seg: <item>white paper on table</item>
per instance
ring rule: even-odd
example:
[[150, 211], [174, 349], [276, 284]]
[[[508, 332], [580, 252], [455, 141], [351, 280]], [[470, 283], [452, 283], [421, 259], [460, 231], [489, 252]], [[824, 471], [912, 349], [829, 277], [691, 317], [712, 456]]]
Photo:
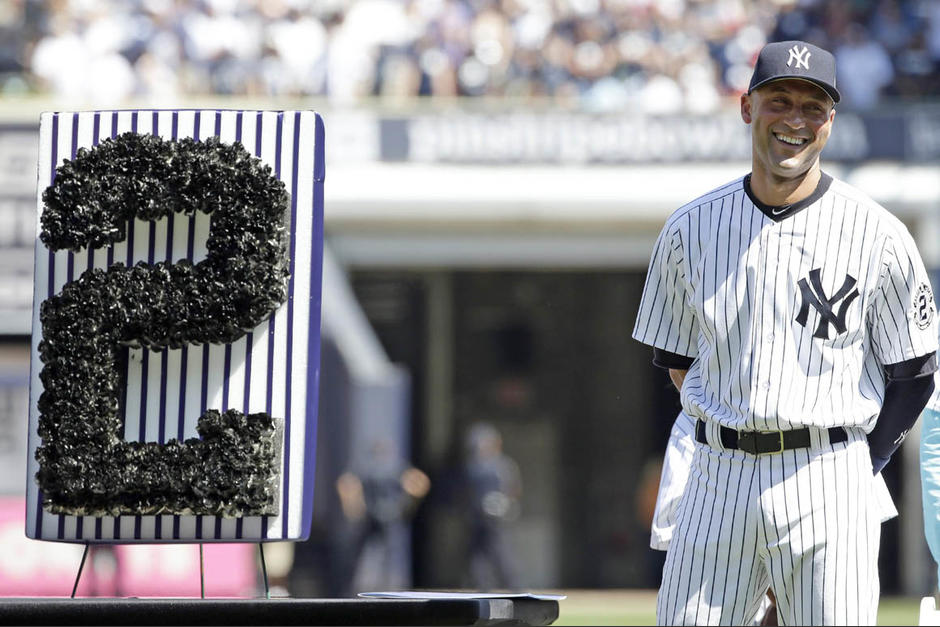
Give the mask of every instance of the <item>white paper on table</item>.
[[509, 593], [460, 592], [438, 591], [385, 591], [383, 592], [361, 592], [357, 596], [369, 598], [404, 599], [445, 600], [456, 599], [513, 599], [518, 598], [556, 601], [565, 599], [567, 595], [534, 593], [529, 592]]

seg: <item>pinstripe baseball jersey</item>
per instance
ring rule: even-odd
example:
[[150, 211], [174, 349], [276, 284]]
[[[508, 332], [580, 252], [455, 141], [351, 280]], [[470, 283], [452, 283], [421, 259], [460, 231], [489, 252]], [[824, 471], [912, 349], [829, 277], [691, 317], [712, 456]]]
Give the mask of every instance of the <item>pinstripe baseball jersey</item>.
[[823, 174], [813, 195], [786, 207], [767, 207], [752, 195], [745, 176], [710, 192], [679, 209], [669, 218], [656, 243], [633, 334], [638, 341], [693, 359], [681, 393], [682, 406], [689, 415], [739, 430], [785, 430], [807, 426], [858, 426], [869, 432], [880, 410], [886, 384], [881, 365], [898, 363], [938, 350], [936, 311], [929, 279], [913, 240], [904, 225], [880, 205], [849, 185]]

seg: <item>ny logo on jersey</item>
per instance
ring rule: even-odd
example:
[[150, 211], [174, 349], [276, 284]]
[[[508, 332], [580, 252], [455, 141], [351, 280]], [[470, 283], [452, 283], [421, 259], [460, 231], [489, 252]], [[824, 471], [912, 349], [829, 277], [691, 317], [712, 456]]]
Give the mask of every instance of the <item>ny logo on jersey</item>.
[[808, 62], [811, 54], [807, 47], [803, 46], [801, 50], [795, 45], [789, 49], [789, 57], [787, 63], [788, 68], [795, 60], [796, 64], [795, 69], [802, 67], [807, 70], [809, 69]]
[[[798, 281], [802, 296], [802, 305], [795, 321], [806, 327], [810, 304], [820, 313], [820, 319], [818, 325], [813, 335], [814, 338], [829, 339], [829, 325], [834, 326], [838, 335], [846, 332], [847, 328], [845, 323], [847, 311], [850, 305], [859, 295], [858, 289], [854, 289], [857, 282], [852, 276], [847, 275], [841, 287], [831, 298], [827, 297], [823, 288], [820, 276], [822, 270], [818, 268], [809, 272], [809, 282], [804, 278]], [[838, 302], [842, 301], [837, 313], [833, 309]]]

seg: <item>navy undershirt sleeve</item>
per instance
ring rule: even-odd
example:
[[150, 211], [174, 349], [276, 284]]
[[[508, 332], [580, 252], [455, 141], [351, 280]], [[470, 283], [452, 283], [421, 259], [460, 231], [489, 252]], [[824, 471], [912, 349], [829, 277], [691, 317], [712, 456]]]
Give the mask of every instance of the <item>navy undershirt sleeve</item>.
[[873, 468], [876, 474], [886, 465], [926, 405], [935, 387], [933, 374], [938, 368], [936, 353], [884, 367], [887, 378], [883, 404], [874, 429], [868, 436], [868, 440]]
[[688, 370], [694, 361], [694, 358], [670, 352], [654, 347], [654, 353], [653, 364], [664, 369]]

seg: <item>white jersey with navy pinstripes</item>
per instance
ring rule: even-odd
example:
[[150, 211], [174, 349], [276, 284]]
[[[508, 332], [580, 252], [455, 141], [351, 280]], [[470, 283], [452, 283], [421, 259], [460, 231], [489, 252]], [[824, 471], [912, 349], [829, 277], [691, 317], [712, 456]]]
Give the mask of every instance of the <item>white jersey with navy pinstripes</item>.
[[889, 212], [853, 187], [824, 175], [815, 194], [779, 219], [752, 198], [743, 178], [722, 186], [679, 209], [670, 217], [656, 244], [633, 335], [641, 342], [694, 359], [681, 392], [682, 406], [688, 414], [739, 430], [784, 430], [808, 426], [858, 426], [869, 432], [881, 408], [885, 383], [881, 367], [937, 351], [936, 315], [928, 276], [907, 228]]

